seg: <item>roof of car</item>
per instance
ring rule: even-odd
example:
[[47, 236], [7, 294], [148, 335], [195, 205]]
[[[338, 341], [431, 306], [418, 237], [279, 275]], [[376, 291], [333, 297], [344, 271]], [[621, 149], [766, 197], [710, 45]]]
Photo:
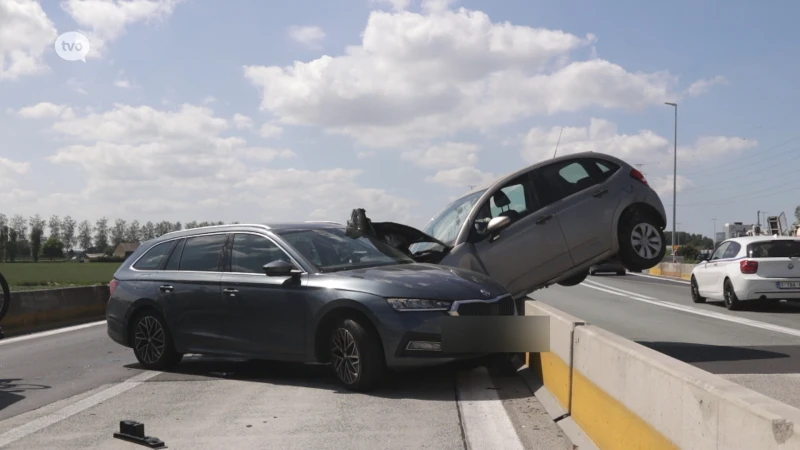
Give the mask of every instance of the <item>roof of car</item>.
[[795, 236], [771, 235], [758, 235], [756, 236], [748, 236], [736, 237], [725, 240], [728, 241], [734, 241], [739, 243], [748, 244], [754, 242], [766, 241], [775, 240], [800, 240], [800, 237]]
[[284, 222], [262, 223], [245, 223], [216, 225], [186, 229], [170, 232], [160, 236], [155, 240], [160, 240], [167, 237], [172, 238], [176, 237], [187, 236], [208, 232], [235, 230], [264, 230], [311, 229], [341, 228], [345, 226], [340, 223], [332, 221], [307, 221], [303, 222]]

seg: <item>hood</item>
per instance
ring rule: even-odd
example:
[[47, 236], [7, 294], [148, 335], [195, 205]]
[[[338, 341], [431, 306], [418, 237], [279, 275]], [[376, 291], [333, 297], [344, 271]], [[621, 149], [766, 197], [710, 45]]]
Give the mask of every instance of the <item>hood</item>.
[[444, 247], [445, 252], [450, 250], [451, 247], [431, 236], [415, 228], [402, 224], [391, 222], [385, 222], [373, 223], [366, 215], [364, 209], [354, 209], [351, 214], [351, 219], [347, 222], [347, 226], [369, 235], [376, 237], [410, 255], [409, 247], [414, 244], [419, 243], [434, 243]]
[[[363, 292], [384, 297], [419, 298], [441, 300], [487, 299], [506, 294], [506, 289], [491, 279], [481, 274], [467, 270], [431, 264], [413, 263], [326, 273], [315, 276], [314, 284], [328, 288]], [[488, 292], [488, 296], [481, 291]]]

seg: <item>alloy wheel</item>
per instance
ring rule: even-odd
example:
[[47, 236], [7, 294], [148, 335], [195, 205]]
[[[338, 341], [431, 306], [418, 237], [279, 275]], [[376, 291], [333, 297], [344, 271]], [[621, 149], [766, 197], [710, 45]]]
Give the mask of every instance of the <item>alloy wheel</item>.
[[333, 335], [332, 346], [332, 361], [336, 373], [340, 380], [348, 384], [352, 384], [357, 381], [361, 371], [359, 349], [352, 334], [346, 328], [338, 328]]
[[154, 364], [160, 360], [165, 350], [165, 335], [164, 330], [160, 322], [154, 316], [146, 316], [137, 323], [134, 339], [134, 345], [137, 352], [143, 361], [149, 364]]
[[631, 233], [631, 243], [634, 249], [639, 256], [645, 259], [652, 259], [658, 255], [663, 243], [657, 229], [649, 223], [638, 223], [633, 229]]

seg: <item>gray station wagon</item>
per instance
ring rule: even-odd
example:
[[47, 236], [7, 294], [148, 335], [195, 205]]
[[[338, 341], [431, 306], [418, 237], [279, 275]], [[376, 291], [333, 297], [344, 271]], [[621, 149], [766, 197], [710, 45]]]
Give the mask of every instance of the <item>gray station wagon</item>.
[[662, 202], [642, 173], [620, 159], [601, 153], [586, 152], [559, 157], [538, 163], [501, 178], [487, 186], [475, 190], [454, 201], [438, 213], [422, 230], [392, 222], [371, 222], [363, 209], [352, 210], [350, 225], [383, 240], [417, 261], [464, 268], [487, 274], [502, 284], [518, 299], [538, 289], [557, 283], [567, 286], [577, 285], [587, 277], [592, 266], [615, 257], [628, 269], [635, 272], [653, 267], [663, 260], [666, 248], [663, 230], [666, 225], [666, 215]]
[[425, 366], [486, 355], [444, 354], [441, 343], [442, 322], [447, 316], [475, 316], [516, 315], [515, 301], [502, 285], [477, 272], [431, 264], [418, 263], [383, 241], [342, 225], [331, 223], [291, 223], [266, 225], [223, 225], [172, 232], [143, 244], [120, 266], [110, 284], [111, 293], [106, 312], [108, 334], [115, 342], [133, 348], [136, 358], [145, 368], [161, 370], [178, 363], [186, 353], [193, 353], [272, 360], [331, 363], [336, 378], [350, 390], [367, 390], [377, 385], [385, 368]]

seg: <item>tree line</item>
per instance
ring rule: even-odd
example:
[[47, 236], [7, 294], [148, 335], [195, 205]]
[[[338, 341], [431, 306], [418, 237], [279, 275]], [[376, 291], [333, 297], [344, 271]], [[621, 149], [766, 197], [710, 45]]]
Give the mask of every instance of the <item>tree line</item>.
[[169, 232], [206, 226], [225, 224], [224, 222], [194, 221], [186, 223], [165, 221], [156, 222], [148, 221], [142, 224], [137, 219], [129, 222], [123, 219], [116, 219], [113, 223], [106, 217], [101, 218], [92, 223], [88, 220], [78, 221], [68, 215], [62, 218], [54, 214], [47, 220], [37, 214], [27, 219], [20, 215], [6, 216], [0, 212], [0, 262], [14, 262], [20, 258], [29, 256], [36, 262], [40, 257], [59, 258], [73, 254], [76, 247], [88, 253], [104, 253], [110, 255], [119, 244], [125, 242], [139, 243], [158, 237]]

